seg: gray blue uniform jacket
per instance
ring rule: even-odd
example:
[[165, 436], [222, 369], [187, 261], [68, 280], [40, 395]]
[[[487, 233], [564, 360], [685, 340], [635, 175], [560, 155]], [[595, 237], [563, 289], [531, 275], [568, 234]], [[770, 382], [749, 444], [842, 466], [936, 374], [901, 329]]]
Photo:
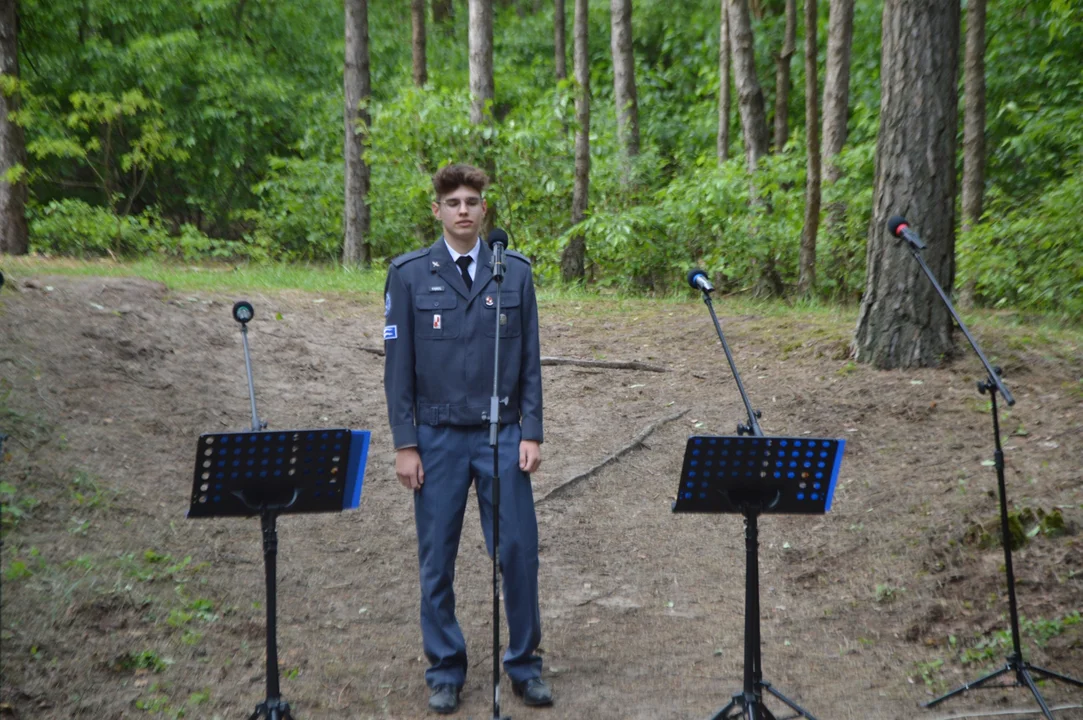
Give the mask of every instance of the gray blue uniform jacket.
[[[397, 257], [391, 262], [385, 286], [385, 393], [395, 449], [417, 445], [417, 425], [487, 426], [493, 387], [494, 342], [497, 327], [496, 300], [498, 285], [491, 274], [492, 251], [482, 242], [472, 288], [468, 290], [442, 238], [432, 246]], [[530, 263], [525, 256], [510, 250], [506, 252], [506, 268], [500, 290], [500, 374], [498, 389], [501, 424], [521, 422], [523, 440], [543, 441], [542, 398], [537, 306]]]

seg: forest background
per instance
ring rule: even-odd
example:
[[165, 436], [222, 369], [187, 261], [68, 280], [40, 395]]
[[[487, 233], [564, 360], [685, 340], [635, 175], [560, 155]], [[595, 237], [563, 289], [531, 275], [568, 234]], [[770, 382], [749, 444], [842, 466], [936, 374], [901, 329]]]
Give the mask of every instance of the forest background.
[[[793, 16], [793, 0], [761, 0], [750, 3], [758, 75], [774, 136], [751, 185], [736, 100], [720, 126], [720, 25], [718, 0], [635, 1], [630, 24], [639, 136], [634, 156], [619, 132], [609, 2], [589, 2], [589, 193], [586, 211], [574, 215], [576, 96], [584, 84], [559, 66], [565, 49], [555, 54], [554, 23], [564, 3], [496, 0], [493, 19], [493, 94], [485, 122], [471, 122], [467, 3], [436, 0], [422, 4], [427, 31], [420, 78], [409, 2], [365, 2], [371, 77], [367, 124], [361, 125], [369, 171], [367, 257], [378, 270], [394, 255], [431, 243], [438, 231], [429, 210], [432, 171], [450, 161], [475, 162], [494, 171], [489, 200], [515, 247], [532, 258], [541, 283], [560, 282], [562, 255], [574, 237], [585, 242], [584, 280], [595, 286], [658, 292], [673, 291], [693, 264], [705, 266], [724, 291], [793, 296], [799, 287], [799, 247], [806, 222], [806, 71], [799, 55], [806, 29]], [[340, 263], [344, 236], [343, 63], [345, 39], [343, 3], [326, 0], [141, 0], [21, 0], [18, 4], [19, 79], [4, 74], [4, 96], [18, 100], [13, 117], [25, 134], [27, 161], [8, 170], [6, 180], [26, 183], [30, 251], [56, 255]], [[984, 56], [986, 91], [984, 202], [977, 222], [956, 212], [955, 284], [975, 303], [1056, 313], [1066, 320], [1083, 316], [1083, 240], [1078, 229], [1078, 203], [1083, 191], [1083, 5], [1077, 0], [1000, 0], [987, 9]], [[835, 160], [839, 178], [825, 181], [815, 287], [805, 291], [828, 300], [857, 301], [864, 290], [879, 125], [882, 1], [855, 0], [845, 145]], [[830, 2], [816, 4], [818, 73], [824, 73]], [[963, 173], [964, 73], [959, 70], [959, 174]], [[719, 144], [723, 127], [733, 141], [724, 154]]]

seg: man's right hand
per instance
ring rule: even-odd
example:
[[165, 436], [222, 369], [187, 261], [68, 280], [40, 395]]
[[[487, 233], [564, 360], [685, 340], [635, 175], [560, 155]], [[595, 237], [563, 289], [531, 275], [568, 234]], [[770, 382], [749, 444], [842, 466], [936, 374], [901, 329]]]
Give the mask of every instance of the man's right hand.
[[424, 484], [424, 472], [421, 459], [416, 447], [410, 447], [396, 450], [395, 469], [398, 480], [406, 489], [417, 490]]

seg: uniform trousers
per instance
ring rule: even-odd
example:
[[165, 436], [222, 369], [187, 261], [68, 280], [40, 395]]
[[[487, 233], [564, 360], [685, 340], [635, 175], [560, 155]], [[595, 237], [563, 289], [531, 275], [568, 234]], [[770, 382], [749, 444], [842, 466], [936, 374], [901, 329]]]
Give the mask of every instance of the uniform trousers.
[[[429, 687], [445, 684], [463, 686], [467, 668], [466, 642], [455, 614], [455, 564], [470, 484], [475, 484], [481, 522], [489, 557], [493, 556], [492, 518], [493, 452], [489, 442], [489, 426], [420, 425], [417, 429], [418, 448], [425, 474], [424, 484], [414, 495], [421, 591], [421, 623], [424, 651], [430, 664], [425, 676]], [[504, 607], [509, 629], [508, 646], [503, 659], [505, 672], [516, 683], [541, 676], [542, 660], [535, 653], [541, 639], [541, 623], [538, 597], [538, 532], [530, 477], [519, 468], [520, 426], [516, 423], [499, 428], [500, 506], [500, 566], [503, 577]]]

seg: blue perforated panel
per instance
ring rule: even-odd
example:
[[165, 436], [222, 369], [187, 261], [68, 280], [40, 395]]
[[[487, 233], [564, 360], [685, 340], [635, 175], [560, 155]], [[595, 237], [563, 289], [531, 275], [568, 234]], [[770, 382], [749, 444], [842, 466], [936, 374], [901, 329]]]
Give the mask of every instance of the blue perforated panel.
[[[245, 516], [257, 514], [260, 504], [290, 505], [280, 511], [290, 513], [333, 512], [357, 505], [364, 466], [363, 456], [351, 460], [352, 433], [346, 429], [320, 429], [265, 432], [206, 434], [199, 437], [189, 517], [200, 517], [230, 515]], [[367, 450], [367, 431], [360, 440], [362, 453]]]
[[675, 512], [740, 512], [749, 503], [760, 506], [761, 512], [782, 513], [823, 513], [830, 509], [844, 447], [845, 440], [814, 438], [774, 438], [739, 436], [693, 436], [688, 439], [677, 498], [673, 508]]

